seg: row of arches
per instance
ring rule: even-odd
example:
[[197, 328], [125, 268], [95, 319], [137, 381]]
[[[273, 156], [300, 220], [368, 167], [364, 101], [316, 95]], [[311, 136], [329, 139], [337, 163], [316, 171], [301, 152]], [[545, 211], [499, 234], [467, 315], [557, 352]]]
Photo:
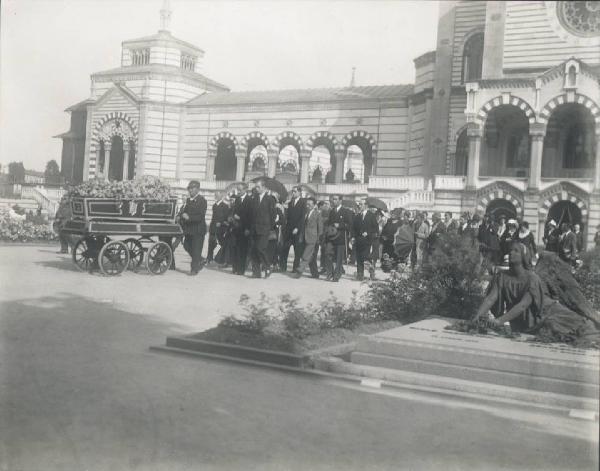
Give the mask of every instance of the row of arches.
[[[554, 104], [546, 123], [543, 138], [542, 165], [542, 177], [553, 178], [573, 178], [584, 177], [595, 164], [598, 143], [597, 138], [598, 128], [600, 124], [600, 110], [590, 101], [582, 98]], [[520, 99], [512, 99], [504, 104], [499, 97], [497, 103], [486, 104], [479, 114], [482, 125], [482, 134], [479, 176], [529, 177], [532, 143], [531, 126], [536, 122], [533, 110]], [[454, 171], [456, 175], [467, 175], [469, 144], [466, 126], [458, 133], [454, 162]]]
[[240, 176], [239, 164], [243, 166], [243, 174], [281, 174], [291, 182], [299, 181], [304, 165], [308, 166], [304, 170], [307, 182], [317, 183], [366, 182], [371, 174], [376, 150], [376, 141], [368, 132], [360, 130], [351, 132], [338, 139], [327, 131], [316, 132], [305, 141], [296, 133], [289, 131], [283, 132], [271, 140], [261, 132], [253, 132], [239, 139], [229, 132], [221, 132], [209, 142], [210, 158], [214, 159], [213, 173], [216, 180], [233, 180]]

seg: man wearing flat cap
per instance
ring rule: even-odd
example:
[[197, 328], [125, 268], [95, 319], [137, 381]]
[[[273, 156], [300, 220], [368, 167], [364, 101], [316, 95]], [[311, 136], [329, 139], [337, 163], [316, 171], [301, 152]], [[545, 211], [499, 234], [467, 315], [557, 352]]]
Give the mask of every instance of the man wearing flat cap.
[[202, 252], [206, 230], [206, 225], [205, 218], [207, 207], [207, 203], [204, 197], [199, 193], [200, 185], [198, 181], [192, 179], [188, 186], [189, 197], [186, 201], [181, 211], [181, 225], [185, 236], [184, 243], [184, 248], [191, 258], [191, 268], [190, 275], [197, 275], [202, 268]]

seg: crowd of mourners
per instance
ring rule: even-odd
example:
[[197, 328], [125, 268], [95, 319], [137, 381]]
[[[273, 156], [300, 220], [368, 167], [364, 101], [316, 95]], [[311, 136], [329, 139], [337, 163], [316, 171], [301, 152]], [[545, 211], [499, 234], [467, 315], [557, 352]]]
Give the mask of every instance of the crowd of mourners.
[[[428, 262], [442, 234], [453, 233], [478, 243], [481, 254], [494, 265], [507, 264], [509, 253], [514, 242], [521, 242], [533, 257], [537, 258], [537, 244], [527, 221], [500, 216], [496, 219], [486, 215], [463, 213], [456, 219], [450, 211], [445, 213], [407, 210], [397, 208], [389, 212], [374, 198], [364, 198], [359, 201], [345, 201], [341, 195], [333, 195], [330, 199], [318, 201], [312, 196], [303, 196], [301, 187], [294, 187], [288, 200], [282, 202], [279, 193], [267, 188], [265, 180], [258, 180], [254, 187], [240, 187], [228, 194], [219, 194], [212, 208], [212, 217], [207, 228], [205, 220], [207, 201], [200, 195], [198, 182], [192, 181], [188, 188], [190, 195], [180, 212], [180, 220], [185, 235], [184, 247], [192, 258], [191, 275], [197, 274], [206, 264], [216, 264], [223, 269], [231, 267], [233, 274], [244, 275], [249, 269], [254, 278], [268, 277], [274, 272], [287, 272], [290, 249], [294, 252], [291, 275], [297, 278], [308, 272], [312, 278], [324, 277], [328, 281], [337, 282], [345, 272], [344, 267], [348, 263], [356, 265], [356, 280], [363, 281], [366, 272], [374, 280], [377, 264], [386, 273], [401, 264], [416, 267]], [[565, 261], [574, 267], [585, 244], [580, 226], [550, 220], [545, 228], [543, 239], [546, 250], [555, 252]], [[208, 234], [208, 247], [206, 259], [202, 255], [205, 235]], [[600, 225], [594, 241], [600, 247]]]

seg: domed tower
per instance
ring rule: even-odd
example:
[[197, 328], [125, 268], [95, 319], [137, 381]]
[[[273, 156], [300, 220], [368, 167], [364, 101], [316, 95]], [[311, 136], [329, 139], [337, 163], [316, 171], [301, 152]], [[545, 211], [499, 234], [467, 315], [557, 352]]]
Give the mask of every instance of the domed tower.
[[173, 36], [169, 30], [171, 11], [169, 1], [165, 0], [160, 13], [160, 29], [155, 35], [123, 41], [120, 67], [91, 74], [91, 90], [89, 98], [67, 109], [71, 114], [71, 131], [56, 137], [63, 138], [62, 167], [66, 177], [75, 182], [97, 177], [115, 180], [133, 179], [136, 175], [148, 174], [167, 179], [177, 179], [177, 157], [181, 150], [179, 145], [180, 129], [184, 103], [201, 94], [216, 91], [228, 91], [227, 87], [208, 78], [201, 73], [204, 51], [196, 46]]

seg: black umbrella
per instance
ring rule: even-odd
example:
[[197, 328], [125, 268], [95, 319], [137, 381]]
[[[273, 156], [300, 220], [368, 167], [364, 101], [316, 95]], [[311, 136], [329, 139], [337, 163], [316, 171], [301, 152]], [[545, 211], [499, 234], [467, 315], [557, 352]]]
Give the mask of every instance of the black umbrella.
[[278, 193], [280, 202], [283, 202], [287, 200], [288, 193], [284, 185], [279, 181], [273, 178], [261, 176], [262, 177], [256, 177], [250, 181], [255, 182], [262, 179], [265, 183], [265, 187], [269, 190]]
[[370, 207], [374, 207], [383, 211], [389, 211], [385, 202], [378, 198], [372, 197], [367, 197], [366, 200], [368, 206]]

